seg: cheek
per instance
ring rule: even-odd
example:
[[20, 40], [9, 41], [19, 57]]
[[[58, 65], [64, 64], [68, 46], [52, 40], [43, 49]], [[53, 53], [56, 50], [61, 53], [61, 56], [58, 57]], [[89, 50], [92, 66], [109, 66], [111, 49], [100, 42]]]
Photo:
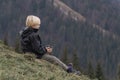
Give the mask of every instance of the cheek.
[[34, 26], [35, 29], [39, 29], [41, 27], [39, 26]]

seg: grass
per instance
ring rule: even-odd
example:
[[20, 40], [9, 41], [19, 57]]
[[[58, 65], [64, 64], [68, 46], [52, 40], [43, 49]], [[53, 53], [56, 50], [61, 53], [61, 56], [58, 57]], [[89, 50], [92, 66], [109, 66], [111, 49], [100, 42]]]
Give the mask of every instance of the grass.
[[49, 62], [43, 60], [35, 59], [35, 58], [31, 56], [27, 56], [23, 54], [19, 54], [13, 51], [13, 50], [6, 46], [0, 41], [0, 80], [90, 80], [87, 76], [81, 75], [82, 76], [78, 76], [74, 74], [69, 74], [64, 71], [64, 70], [59, 67], [49, 63]]

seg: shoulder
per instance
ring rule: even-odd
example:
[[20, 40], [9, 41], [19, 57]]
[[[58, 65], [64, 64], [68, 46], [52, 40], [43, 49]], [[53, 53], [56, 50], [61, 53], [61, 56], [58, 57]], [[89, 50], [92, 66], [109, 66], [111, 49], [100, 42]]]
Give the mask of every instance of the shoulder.
[[31, 39], [40, 39], [40, 37], [38, 33], [34, 32], [30, 34], [29, 37]]
[[33, 32], [29, 35], [34, 37], [39, 36], [39, 33], [37, 32]]

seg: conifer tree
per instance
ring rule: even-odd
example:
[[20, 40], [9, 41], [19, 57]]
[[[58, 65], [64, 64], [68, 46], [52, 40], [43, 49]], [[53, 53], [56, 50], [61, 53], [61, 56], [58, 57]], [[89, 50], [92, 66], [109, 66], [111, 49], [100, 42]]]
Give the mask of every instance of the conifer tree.
[[15, 43], [15, 51], [19, 53], [21, 52], [20, 45], [20, 40], [17, 36]]
[[67, 64], [68, 62], [68, 54], [67, 47], [65, 47], [63, 51], [62, 60], [63, 62]]
[[79, 61], [78, 54], [77, 56], [76, 50], [74, 50], [72, 58], [72, 62], [75, 68], [76, 69], [80, 70]]
[[89, 62], [88, 67], [88, 74], [91, 79], [94, 79], [95, 77], [94, 70], [92, 65], [91, 62]]
[[4, 44], [8, 46], [8, 33], [6, 33], [3, 40]]
[[102, 68], [100, 63], [98, 63], [96, 69], [96, 78], [99, 80], [105, 80], [104, 74], [103, 73]]
[[117, 76], [118, 80], [120, 80], [120, 64], [118, 67], [118, 71]]

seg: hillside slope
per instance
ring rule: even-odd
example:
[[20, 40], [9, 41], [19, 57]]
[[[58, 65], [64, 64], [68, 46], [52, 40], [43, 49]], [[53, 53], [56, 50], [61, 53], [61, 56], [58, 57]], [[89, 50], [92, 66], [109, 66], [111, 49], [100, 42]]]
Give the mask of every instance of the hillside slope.
[[120, 35], [120, 27], [119, 29], [120, 22], [119, 24], [120, 18], [120, 8], [119, 10], [120, 5], [120, 1], [118, 0], [119, 1], [115, 0], [96, 0], [98, 1], [94, 0], [89, 0], [91, 1], [86, 0], [82, 1], [84, 0], [62, 0], [63, 2], [73, 9], [81, 14], [85, 17], [87, 17], [85, 18], [91, 22], [91, 23], [95, 23], [101, 27], [105, 29], [110, 31], [111, 32], [116, 33], [114, 34]]
[[21, 54], [17, 54], [17, 53], [11, 50], [6, 46], [1, 43], [3, 42], [0, 42], [0, 80], [91, 80], [85, 76], [80, 76], [80, 77], [73, 74], [67, 74], [65, 71], [58, 67], [54, 65], [42, 60], [38, 60], [31, 56], [26, 56], [25, 58], [25, 56]]
[[[60, 15], [61, 18], [59, 19], [57, 24], [56, 26], [58, 34], [60, 29], [60, 33], [65, 37], [62, 39], [65, 39], [60, 41], [66, 42], [64, 44], [68, 43], [67, 44], [71, 50], [68, 51], [74, 53], [73, 50], [74, 49], [75, 49], [79, 57], [80, 65], [81, 69], [83, 67], [85, 68], [87, 65], [89, 61], [91, 61], [95, 69], [96, 64], [100, 63], [102, 65], [103, 71], [105, 75], [108, 80], [113, 80], [115, 79], [117, 75], [117, 70], [118, 66], [120, 59], [119, 61], [120, 43], [120, 37], [117, 35], [113, 33], [108, 30], [106, 30], [100, 26], [99, 26], [94, 23], [93, 24], [85, 17], [80, 14], [69, 7], [65, 4], [59, 0], [55, 0], [52, 2], [55, 9], [59, 11], [57, 12], [62, 14], [62, 16]], [[65, 19], [66, 17], [69, 19]], [[60, 17], [55, 16], [58, 18]], [[61, 22], [61, 23], [59, 22], [60, 20]], [[63, 19], [61, 19], [62, 17]], [[57, 41], [56, 43], [58, 43]], [[60, 43], [59, 45], [61, 45]]]
[[[106, 37], [107, 36], [113, 37], [111, 38], [115, 39], [120, 39], [120, 37], [115, 34], [110, 32], [110, 31], [103, 29], [105, 28], [100, 28], [102, 27], [98, 25], [89, 21], [83, 16], [79, 13], [69, 7], [64, 3], [59, 0], [54, 0], [53, 5], [54, 7], [61, 11], [61, 13], [67, 16], [67, 17], [71, 17], [72, 19], [76, 21], [85, 23], [86, 22], [91, 24], [88, 24], [93, 26], [93, 28], [95, 28], [102, 34], [104, 34], [102, 35]], [[52, 1], [51, 0], [51, 2], [52, 2]], [[49, 3], [50, 3], [50, 2], [49, 1]]]

